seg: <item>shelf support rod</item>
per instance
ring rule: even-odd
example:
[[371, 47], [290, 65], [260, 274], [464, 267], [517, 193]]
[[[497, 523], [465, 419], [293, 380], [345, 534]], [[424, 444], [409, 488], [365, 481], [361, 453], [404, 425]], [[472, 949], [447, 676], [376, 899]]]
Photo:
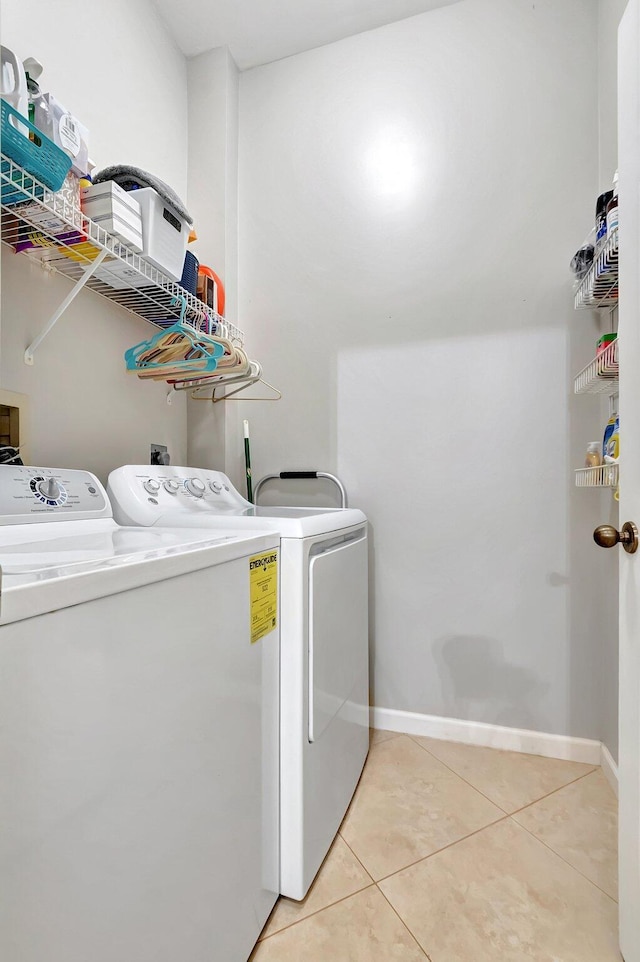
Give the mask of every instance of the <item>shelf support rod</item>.
[[53, 328], [57, 322], [78, 294], [100, 266], [108, 254], [108, 250], [104, 249], [98, 255], [92, 263], [85, 271], [82, 276], [76, 283], [68, 295], [62, 302], [40, 333], [27, 348], [24, 355], [24, 361], [26, 365], [33, 366], [34, 362], [34, 353]]

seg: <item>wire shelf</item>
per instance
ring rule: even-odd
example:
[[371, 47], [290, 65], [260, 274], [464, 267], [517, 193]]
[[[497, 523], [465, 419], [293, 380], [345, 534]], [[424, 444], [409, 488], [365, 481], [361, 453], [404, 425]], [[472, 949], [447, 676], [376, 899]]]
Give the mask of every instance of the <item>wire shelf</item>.
[[614, 227], [597, 253], [591, 266], [581, 282], [575, 296], [575, 309], [600, 308], [610, 308], [618, 303], [618, 228]]
[[574, 394], [590, 394], [613, 393], [617, 392], [618, 373], [618, 338], [612, 342], [598, 355], [574, 378]]
[[[54, 193], [3, 154], [0, 166], [0, 182], [2, 186], [2, 242], [39, 264], [46, 270], [59, 273], [75, 282], [80, 282], [99, 255], [104, 254], [104, 260], [86, 283], [86, 287], [157, 326], [169, 326], [180, 318], [182, 300], [186, 303], [186, 320], [198, 329], [229, 338], [240, 346], [244, 343], [244, 333], [149, 263], [125, 244], [85, 216], [63, 191]], [[6, 202], [24, 195], [28, 198], [17, 204]]]
[[619, 463], [613, 463], [611, 464], [604, 464], [600, 466], [576, 469], [575, 474], [575, 479], [576, 487], [617, 487], [619, 482]]

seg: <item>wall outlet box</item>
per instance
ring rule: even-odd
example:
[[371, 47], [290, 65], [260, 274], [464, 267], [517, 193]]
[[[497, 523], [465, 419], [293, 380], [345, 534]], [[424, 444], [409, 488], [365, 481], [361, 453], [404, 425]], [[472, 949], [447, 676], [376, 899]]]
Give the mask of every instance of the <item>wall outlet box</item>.
[[170, 464], [170, 456], [166, 445], [151, 443], [150, 446], [150, 465], [163, 465], [165, 466]]

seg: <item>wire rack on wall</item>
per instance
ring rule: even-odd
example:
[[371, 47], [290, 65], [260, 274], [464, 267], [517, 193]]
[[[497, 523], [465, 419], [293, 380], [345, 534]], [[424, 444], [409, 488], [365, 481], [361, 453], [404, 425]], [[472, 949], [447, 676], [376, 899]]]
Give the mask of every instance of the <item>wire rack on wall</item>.
[[48, 271], [61, 274], [77, 284], [71, 295], [84, 286], [155, 325], [162, 327], [171, 325], [180, 318], [182, 304], [186, 302], [186, 320], [195, 327], [227, 337], [241, 346], [244, 341], [244, 332], [207, 307], [203, 302], [153, 266], [122, 242], [85, 216], [64, 191], [52, 192], [10, 159], [2, 155], [0, 170], [0, 181], [2, 188], [2, 242]]
[[604, 243], [597, 251], [592, 264], [582, 280], [575, 296], [575, 309], [610, 308], [616, 305], [618, 300], [618, 229], [616, 225], [607, 237]]
[[619, 463], [613, 463], [611, 464], [605, 464], [595, 467], [576, 469], [575, 474], [577, 487], [617, 487], [619, 480]]
[[612, 342], [599, 354], [574, 378], [574, 394], [600, 394], [613, 393], [617, 391], [618, 373], [618, 339]]

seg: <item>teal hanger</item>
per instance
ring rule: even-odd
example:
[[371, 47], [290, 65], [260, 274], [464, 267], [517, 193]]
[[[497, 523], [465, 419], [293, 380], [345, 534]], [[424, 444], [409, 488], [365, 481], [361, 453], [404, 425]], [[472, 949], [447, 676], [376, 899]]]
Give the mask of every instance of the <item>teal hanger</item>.
[[[151, 338], [136, 345], [126, 351], [124, 357], [127, 370], [146, 374], [150, 376], [193, 371], [208, 373], [215, 371], [218, 358], [224, 354], [224, 346], [210, 336], [198, 331], [185, 321], [187, 306], [186, 298], [177, 297], [172, 300], [172, 306], [180, 304], [181, 311], [179, 320], [171, 326], [163, 329]], [[182, 350], [182, 358], [166, 358], [166, 353], [171, 346], [171, 335], [178, 335], [180, 339], [173, 342], [177, 346], [181, 341], [186, 341]]]

